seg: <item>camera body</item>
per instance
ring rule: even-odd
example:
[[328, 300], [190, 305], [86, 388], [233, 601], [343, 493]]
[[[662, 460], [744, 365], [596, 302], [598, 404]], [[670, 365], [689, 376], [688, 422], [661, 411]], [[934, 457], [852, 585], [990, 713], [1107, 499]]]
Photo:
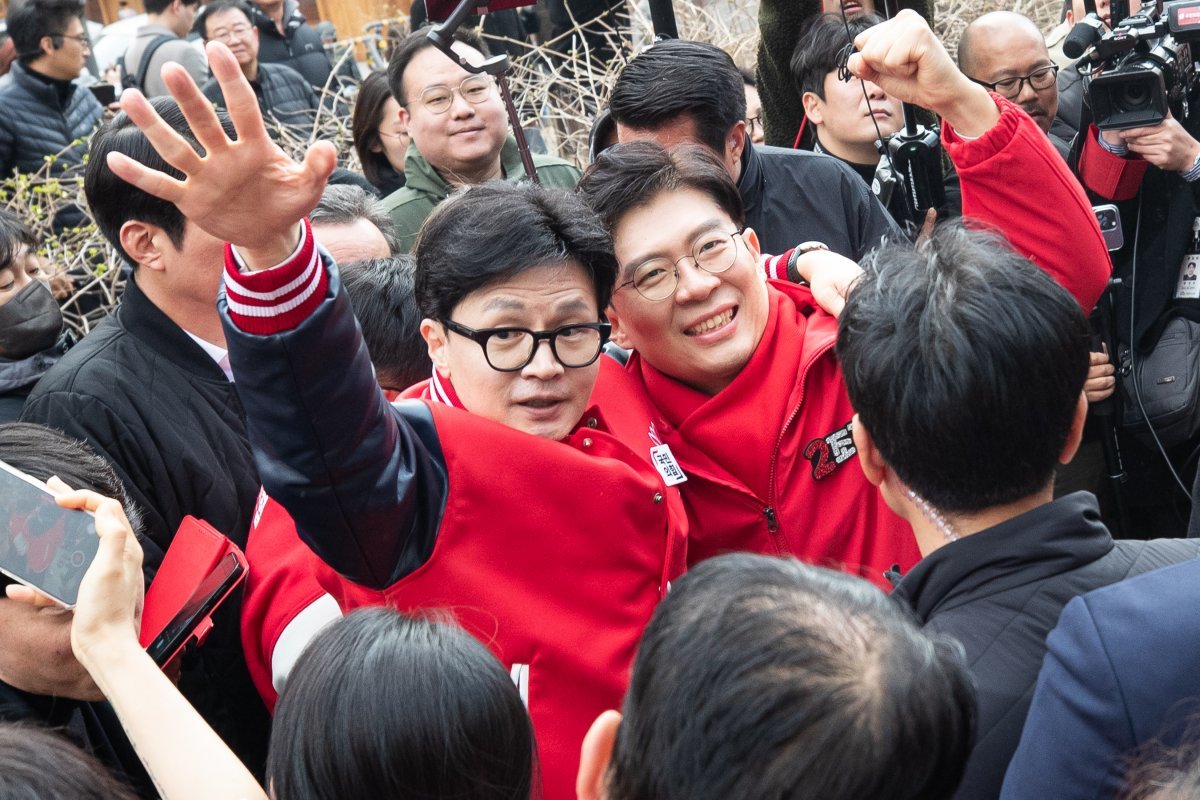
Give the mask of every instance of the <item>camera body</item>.
[[1164, 4], [1160, 13], [1154, 0], [1148, 0], [1138, 12], [1123, 19], [1110, 31], [1104, 33], [1097, 20], [1081, 28], [1080, 35], [1090, 47], [1078, 64], [1081, 73], [1090, 76], [1088, 95], [1095, 122], [1102, 131], [1151, 126], [1161, 123], [1173, 109], [1175, 116], [1186, 116], [1187, 105], [1197, 86], [1195, 65], [1190, 45], [1200, 40], [1200, 0], [1180, 0]]

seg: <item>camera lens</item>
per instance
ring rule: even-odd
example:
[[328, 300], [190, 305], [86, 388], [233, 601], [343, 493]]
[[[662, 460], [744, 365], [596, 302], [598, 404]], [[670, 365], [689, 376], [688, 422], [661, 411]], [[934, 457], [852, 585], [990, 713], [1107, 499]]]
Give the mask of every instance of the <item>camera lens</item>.
[[1124, 82], [1114, 98], [1116, 104], [1121, 111], [1138, 111], [1148, 108], [1152, 102], [1153, 94], [1150, 90], [1145, 80], [1140, 79]]

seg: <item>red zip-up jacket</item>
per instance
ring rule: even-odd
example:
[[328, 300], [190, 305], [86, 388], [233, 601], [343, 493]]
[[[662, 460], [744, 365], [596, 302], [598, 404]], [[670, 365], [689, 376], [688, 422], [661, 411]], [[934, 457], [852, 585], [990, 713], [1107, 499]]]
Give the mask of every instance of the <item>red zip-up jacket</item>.
[[[904, 570], [920, 558], [910, 527], [890, 510], [859, 468], [849, 428], [853, 413], [833, 350], [837, 322], [816, 306], [807, 288], [770, 281], [770, 311], [764, 335], [747, 365], [728, 387], [711, 397], [685, 386], [634, 355], [627, 368], [638, 377], [667, 421], [659, 432], [689, 476], [681, 488], [690, 519], [688, 564], [737, 549], [794, 556], [809, 562], [842, 568], [891, 589], [882, 573], [896, 563]], [[943, 142], [960, 175], [964, 219], [999, 229], [1017, 251], [1047, 271], [1090, 312], [1104, 288], [1112, 267], [1099, 228], [1081, 186], [1033, 120], [1013, 103], [992, 94], [1001, 112], [998, 122], [980, 138], [968, 142], [943, 125]]]

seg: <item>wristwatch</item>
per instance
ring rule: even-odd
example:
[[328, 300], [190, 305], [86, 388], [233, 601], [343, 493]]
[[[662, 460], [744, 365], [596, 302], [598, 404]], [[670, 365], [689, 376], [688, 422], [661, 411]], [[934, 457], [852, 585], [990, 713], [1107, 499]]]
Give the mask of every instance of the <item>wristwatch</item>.
[[808, 285], [808, 282], [799, 273], [796, 266], [798, 259], [802, 256], [815, 251], [830, 251], [830, 249], [825, 243], [815, 240], [811, 240], [802, 243], [793, 248], [791, 255], [788, 260], [786, 269], [788, 280], [799, 285]]

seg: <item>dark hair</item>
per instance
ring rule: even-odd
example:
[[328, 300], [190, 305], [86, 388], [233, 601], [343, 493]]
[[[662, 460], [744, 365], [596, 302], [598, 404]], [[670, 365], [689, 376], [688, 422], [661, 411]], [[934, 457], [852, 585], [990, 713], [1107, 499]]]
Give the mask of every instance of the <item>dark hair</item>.
[[739, 68], [739, 72], [742, 77], [744, 86], [757, 88], [757, 78], [754, 70], [746, 68]]
[[499, 662], [478, 642], [458, 627], [429, 620], [408, 618], [387, 607], [357, 610], [322, 630], [304, 650], [281, 694], [274, 719], [266, 774], [274, 800], [339, 800], [343, 798], [453, 798], [457, 800], [524, 800], [531, 794], [535, 753], [532, 727], [514, 683]]
[[326, 187], [317, 205], [309, 215], [310, 222], [314, 224], [352, 224], [360, 219], [368, 221], [381, 231], [390, 252], [396, 252], [399, 248], [393, 220], [380, 200], [359, 186], [352, 184], [331, 184]]
[[789, 560], [737, 553], [707, 560], [679, 580], [656, 610], [639, 647], [608, 774], [608, 796], [613, 800], [725, 800], [729, 798], [781, 798], [825, 800], [949, 799], [959, 783], [972, 742], [974, 694], [958, 643], [924, 633], [903, 609], [866, 580]]
[[37, 241], [28, 225], [8, 209], [0, 208], [0, 270], [9, 267], [17, 255], [23, 245], [31, 250], [37, 247]]
[[25, 723], [0, 722], [0, 800], [134, 800], [137, 796], [130, 788], [121, 783], [96, 759], [62, 736], [37, 726]]
[[255, 26], [255, 16], [251, 7], [241, 0], [215, 0], [205, 6], [197, 17], [194, 23], [194, 30], [206, 41], [208, 40], [207, 21], [213, 15], [224, 11], [235, 10], [242, 12], [246, 17], [248, 24]]
[[421, 227], [412, 252], [416, 260], [415, 293], [422, 315], [437, 320], [445, 320], [464, 297], [492, 283], [507, 280], [524, 271], [538, 266], [576, 262], [590, 273], [598, 309], [606, 308], [616, 279], [616, 262], [609, 234], [581, 198], [570, 191], [527, 183], [515, 184], [493, 181], [458, 192], [435, 208]]
[[[161, 227], [176, 248], [182, 246], [186, 220], [174, 204], [156, 197], [122, 180], [107, 165], [107, 155], [111, 152], [119, 152], [148, 167], [182, 180], [183, 174], [165, 161], [125, 112], [121, 112], [101, 127], [92, 137], [84, 181], [84, 191], [97, 226], [112, 246], [130, 263], [137, 266], [120, 244], [120, 231], [125, 222], [135, 220]], [[179, 134], [197, 151], [201, 149], [177, 103], [170, 96], [151, 98], [150, 103], [166, 125]], [[233, 138], [235, 131], [226, 112], [217, 112], [218, 117], [227, 135]]]
[[432, 369], [427, 346], [420, 332], [421, 315], [414, 294], [415, 260], [405, 253], [392, 258], [351, 262], [341, 267], [341, 276], [381, 385], [393, 389], [403, 389], [430, 377]]
[[[407, 107], [408, 100], [403, 87], [403, 79], [406, 71], [413, 58], [422, 51], [435, 45], [427, 38], [432, 26], [427, 25], [412, 32], [399, 43], [391, 52], [387, 69], [388, 82], [392, 95], [401, 106]], [[460, 27], [454, 34], [454, 41], [468, 45], [485, 56], [489, 56], [489, 50], [478, 34], [470, 28]]]
[[882, 17], [869, 13], [861, 13], [844, 20], [840, 14], [826, 14], [813, 18], [802, 30], [790, 62], [790, 71], [800, 94], [812, 92], [824, 101], [825, 97], [825, 77], [840, 67], [842, 54], [859, 34], [883, 21]]
[[[1194, 800], [1200, 796], [1200, 733], [1200, 719], [1193, 712], [1178, 739], [1181, 744], [1171, 747], [1165, 746], [1161, 739], [1152, 739], [1124, 755], [1123, 760], [1129, 763], [1124, 782], [1124, 789], [1118, 796], [1118, 800]], [[1196, 706], [1192, 699], [1172, 709], [1173, 713]]]
[[379, 188], [385, 182], [380, 172], [392, 167], [385, 154], [374, 149], [382, 146], [379, 130], [386, 102], [392, 96], [386, 72], [376, 71], [371, 73], [361, 82], [354, 104], [352, 119], [352, 133], [353, 145], [358, 155], [364, 176], [373, 185]]
[[[148, 14], [162, 14], [175, 0], [143, 0], [143, 9]], [[189, 7], [199, 5], [202, 0], [182, 0], [182, 4]]]
[[82, 0], [14, 0], [9, 5], [7, 15], [7, 31], [13, 42], [18, 61], [26, 65], [43, 55], [40, 44], [42, 37], [51, 36], [56, 46], [62, 46], [62, 38], [68, 29], [72, 18], [83, 20], [85, 4]]
[[687, 40], [666, 40], [649, 47], [626, 65], [616, 80], [608, 106], [617, 124], [639, 129], [654, 129], [672, 122], [683, 115], [694, 120], [697, 139], [720, 155], [725, 153], [725, 139], [732, 127], [746, 117], [745, 85], [741, 74], [729, 54], [714, 45]]
[[86, 442], [75, 439], [56, 429], [32, 423], [13, 422], [0, 424], [0, 459], [15, 468], [41, 481], [57, 476], [72, 488], [87, 489], [117, 500], [121, 503], [133, 530], [140, 535], [143, 528], [140, 510], [128, 495], [124, 485], [109, 463], [95, 452]]
[[602, 152], [581, 178], [577, 190], [598, 215], [610, 233], [628, 211], [650, 204], [660, 193], [691, 189], [709, 196], [740, 227], [745, 221], [742, 201], [737, 188], [723, 164], [709, 149], [696, 145], [683, 145], [667, 150], [652, 141], [635, 141], [614, 146]]
[[885, 460], [907, 486], [942, 512], [973, 512], [1022, 499], [1048, 486], [1071, 427], [1088, 368], [1089, 326], [1075, 299], [1051, 278], [1017, 253], [997, 234], [969, 230], [958, 224], [944, 224], [922, 245], [890, 244], [871, 252], [863, 262], [865, 273], [851, 293], [840, 317], [837, 350], [852, 404]]

